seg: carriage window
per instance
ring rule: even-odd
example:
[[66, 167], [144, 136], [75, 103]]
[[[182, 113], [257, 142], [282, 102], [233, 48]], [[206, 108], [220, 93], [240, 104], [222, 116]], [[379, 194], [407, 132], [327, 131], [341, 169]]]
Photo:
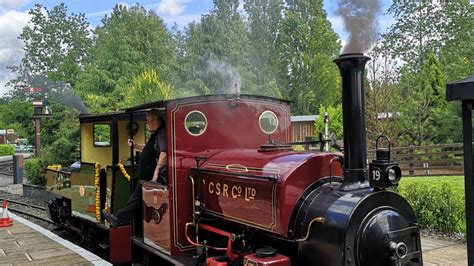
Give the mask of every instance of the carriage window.
[[259, 125], [262, 131], [266, 134], [271, 134], [275, 132], [278, 127], [278, 121], [277, 117], [275, 113], [271, 111], [265, 111], [260, 115], [259, 120]]
[[111, 145], [111, 133], [110, 124], [94, 124], [93, 132], [94, 136], [94, 146], [99, 147], [107, 147]]
[[192, 112], [188, 113], [185, 119], [185, 127], [188, 133], [194, 136], [198, 136], [202, 134], [203, 134], [207, 127], [207, 120], [205, 116], [202, 112], [198, 111], [190, 111]]

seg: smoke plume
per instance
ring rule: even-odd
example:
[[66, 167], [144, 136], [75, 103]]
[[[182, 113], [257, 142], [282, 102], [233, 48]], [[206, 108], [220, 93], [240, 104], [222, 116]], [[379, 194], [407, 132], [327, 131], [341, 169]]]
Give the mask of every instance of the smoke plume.
[[31, 78], [30, 82], [33, 87], [38, 87], [42, 88], [44, 92], [48, 93], [48, 98], [51, 99], [57, 100], [68, 106], [72, 108], [79, 114], [89, 114], [90, 112], [82, 100], [78, 95], [74, 94], [73, 90], [69, 84], [64, 82], [56, 82], [49, 79], [43, 75], [36, 75]]
[[372, 43], [374, 43], [377, 37], [377, 23], [376, 18], [380, 10], [380, 0], [337, 0], [338, 10], [335, 12], [342, 17], [344, 22], [345, 28], [350, 34], [348, 43], [345, 47], [343, 53], [365, 52], [370, 47]]
[[241, 77], [237, 69], [236, 69], [228, 63], [221, 61], [207, 60], [207, 67], [206, 71], [218, 76], [219, 76], [223, 79], [223, 83], [222, 88], [219, 89], [219, 92], [228, 93], [234, 93], [234, 85], [237, 83], [241, 84]]
[[61, 91], [63, 92], [57, 94], [53, 94], [54, 97], [55, 95], [57, 99], [66, 105], [72, 108], [79, 114], [90, 114], [90, 112], [80, 97], [73, 92], [71, 88], [66, 90]]

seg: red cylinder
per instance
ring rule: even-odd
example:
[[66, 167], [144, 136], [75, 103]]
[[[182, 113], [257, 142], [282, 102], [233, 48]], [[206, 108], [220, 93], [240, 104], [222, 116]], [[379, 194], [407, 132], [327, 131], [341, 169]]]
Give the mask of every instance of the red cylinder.
[[246, 255], [244, 258], [244, 266], [290, 266], [291, 264], [290, 258], [286, 256], [279, 254], [275, 254], [272, 256], [267, 257], [263, 257], [260, 255], [256, 253], [251, 253], [253, 254]]

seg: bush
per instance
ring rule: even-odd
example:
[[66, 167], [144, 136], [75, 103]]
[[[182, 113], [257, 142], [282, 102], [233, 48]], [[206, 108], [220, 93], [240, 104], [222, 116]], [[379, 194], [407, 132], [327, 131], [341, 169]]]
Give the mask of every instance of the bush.
[[45, 165], [43, 164], [41, 159], [37, 157], [34, 157], [29, 159], [25, 161], [25, 175], [28, 181], [28, 183], [35, 185], [45, 185], [46, 181], [45, 173], [46, 173]]
[[15, 147], [12, 145], [4, 144], [0, 144], [0, 156], [12, 155], [15, 154]]
[[60, 137], [48, 147], [44, 148], [40, 157], [44, 165], [58, 164], [66, 166], [78, 160], [79, 156], [77, 149], [77, 143], [70, 141], [64, 137]]
[[457, 232], [466, 233], [465, 222], [465, 202], [463, 181], [463, 177], [416, 177], [402, 179], [398, 189], [401, 194], [406, 198], [413, 208], [419, 223], [422, 228], [432, 228], [447, 233], [452, 233]]

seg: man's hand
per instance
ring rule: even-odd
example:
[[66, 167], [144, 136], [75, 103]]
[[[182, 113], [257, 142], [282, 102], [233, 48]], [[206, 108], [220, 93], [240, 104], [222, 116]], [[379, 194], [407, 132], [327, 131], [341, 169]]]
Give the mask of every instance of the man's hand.
[[134, 147], [135, 143], [134, 144], [134, 140], [130, 139], [128, 139], [128, 143], [129, 147]]

